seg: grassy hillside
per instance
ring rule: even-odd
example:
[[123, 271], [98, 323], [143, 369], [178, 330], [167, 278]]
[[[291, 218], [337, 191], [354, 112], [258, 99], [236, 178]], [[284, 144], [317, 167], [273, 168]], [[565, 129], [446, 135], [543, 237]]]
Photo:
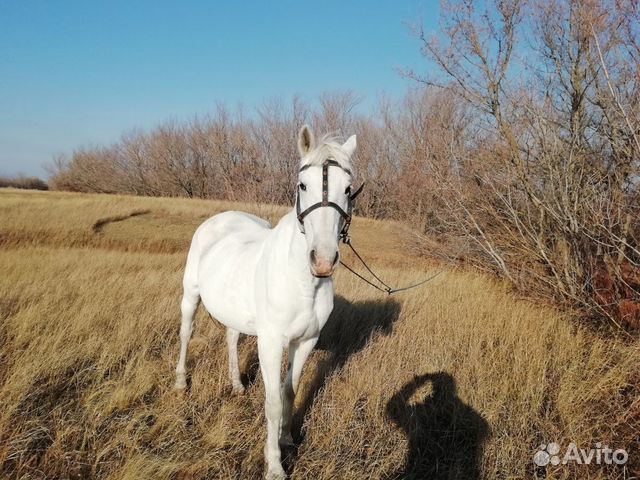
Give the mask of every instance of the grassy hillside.
[[[182, 270], [192, 232], [202, 220], [224, 209], [240, 208], [276, 221], [285, 208], [189, 200], [0, 190], [0, 476], [10, 478], [110, 478], [114, 479], [261, 478], [264, 436], [263, 397], [254, 339], [241, 341], [241, 368], [249, 387], [243, 396], [233, 397], [227, 379], [224, 329], [199, 309], [189, 356], [190, 390], [182, 395], [172, 391], [177, 354]], [[388, 298], [341, 269], [337, 274], [337, 306], [305, 370], [296, 404], [297, 451], [288, 456], [287, 467], [293, 479], [472, 478], [574, 478], [623, 479], [639, 469], [640, 383], [640, 343], [602, 338], [576, 325], [565, 313], [514, 299], [505, 288], [485, 276], [463, 271], [444, 273], [425, 287]], [[398, 225], [356, 218], [352, 229], [355, 244], [393, 285], [406, 284], [438, 269], [404, 251]], [[552, 441], [589, 448], [597, 442], [629, 450], [628, 467], [593, 465], [561, 465], [535, 469], [532, 459], [539, 444]]]

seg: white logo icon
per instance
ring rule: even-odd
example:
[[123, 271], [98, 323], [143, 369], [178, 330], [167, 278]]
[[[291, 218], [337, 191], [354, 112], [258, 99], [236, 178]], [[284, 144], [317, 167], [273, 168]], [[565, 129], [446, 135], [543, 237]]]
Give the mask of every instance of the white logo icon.
[[539, 449], [534, 456], [534, 463], [539, 466], [545, 466], [550, 463], [553, 465], [557, 465], [560, 463], [560, 459], [557, 455], [560, 451], [560, 447], [556, 442], [552, 442], [547, 445], [542, 443], [539, 448]]
[[554, 466], [563, 465], [570, 463], [584, 464], [588, 465], [592, 463], [599, 464], [609, 464], [624, 465], [628, 459], [628, 454], [626, 450], [622, 449], [613, 450], [600, 442], [595, 443], [595, 448], [586, 449], [580, 448], [573, 442], [569, 444], [563, 456], [559, 455], [561, 448], [559, 444], [555, 442], [545, 444], [541, 444], [533, 457], [533, 461], [537, 466], [544, 467], [550, 464]]

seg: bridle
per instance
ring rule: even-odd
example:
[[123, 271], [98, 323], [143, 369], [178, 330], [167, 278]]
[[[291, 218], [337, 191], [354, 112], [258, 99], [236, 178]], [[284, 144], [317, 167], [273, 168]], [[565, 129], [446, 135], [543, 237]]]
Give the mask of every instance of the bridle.
[[[296, 212], [301, 232], [305, 233], [303, 220], [308, 214], [317, 209], [323, 207], [335, 208], [344, 220], [344, 224], [340, 232], [339, 237], [343, 239], [347, 237], [349, 228], [352, 218], [352, 214], [354, 201], [363, 189], [364, 183], [353, 193], [349, 195], [348, 200], [347, 211], [345, 212], [339, 205], [334, 202], [329, 201], [328, 196], [328, 166], [334, 166], [340, 168], [352, 177], [352, 172], [347, 168], [343, 167], [339, 162], [331, 158], [327, 158], [322, 164], [322, 200], [311, 205], [303, 211], [301, 211], [300, 202], [300, 187], [297, 188], [296, 199]], [[299, 172], [304, 171], [312, 165], [308, 164], [301, 167]]]

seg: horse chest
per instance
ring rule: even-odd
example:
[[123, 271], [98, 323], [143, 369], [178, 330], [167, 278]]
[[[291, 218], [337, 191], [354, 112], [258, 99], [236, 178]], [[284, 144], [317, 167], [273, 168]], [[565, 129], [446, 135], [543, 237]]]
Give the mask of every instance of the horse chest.
[[319, 334], [322, 327], [314, 311], [310, 312], [301, 312], [294, 317], [286, 330], [285, 334], [287, 341], [299, 340], [303, 340], [317, 337]]

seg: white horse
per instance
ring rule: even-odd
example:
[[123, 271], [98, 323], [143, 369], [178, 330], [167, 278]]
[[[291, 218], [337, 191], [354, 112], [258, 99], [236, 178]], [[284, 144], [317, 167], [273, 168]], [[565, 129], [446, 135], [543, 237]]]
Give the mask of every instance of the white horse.
[[[185, 363], [194, 314], [200, 299], [210, 314], [226, 327], [229, 356], [229, 374], [234, 393], [244, 392], [239, 373], [237, 346], [240, 333], [257, 336], [260, 367], [265, 387], [265, 410], [267, 426], [267, 438], [264, 450], [267, 467], [266, 479], [284, 479], [280, 447], [293, 444], [290, 430], [293, 404], [304, 363], [317, 342], [319, 335], [333, 308], [334, 288], [332, 275], [339, 261], [338, 241], [341, 233], [346, 234], [351, 218], [351, 203], [356, 194], [351, 193], [352, 172], [351, 159], [356, 147], [356, 139], [353, 135], [342, 145], [326, 138], [316, 147], [312, 132], [305, 124], [299, 132], [298, 141], [301, 163], [297, 187], [296, 206], [272, 228], [265, 220], [243, 212], [230, 211], [216, 215], [203, 223], [194, 234], [187, 259], [183, 283], [184, 293], [181, 305], [182, 320], [180, 331], [181, 347], [176, 373], [176, 389], [184, 389], [186, 385]], [[288, 348], [288, 371], [282, 388], [280, 374], [284, 347]]]

